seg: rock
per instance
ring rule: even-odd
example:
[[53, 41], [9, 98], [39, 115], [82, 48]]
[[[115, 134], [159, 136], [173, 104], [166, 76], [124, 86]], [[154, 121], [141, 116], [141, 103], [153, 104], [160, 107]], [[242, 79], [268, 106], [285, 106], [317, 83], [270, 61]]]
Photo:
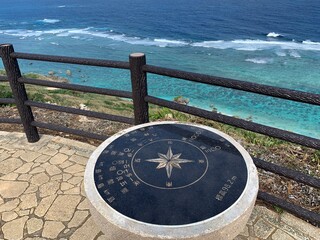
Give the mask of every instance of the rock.
[[50, 196], [49, 196], [45, 198], [43, 198], [38, 206], [35, 210], [34, 214], [39, 217], [43, 217], [46, 213], [55, 199], [56, 197], [56, 195], [52, 195]]
[[53, 71], [49, 71], [48, 74], [49, 75], [51, 76], [55, 74], [55, 72]]
[[80, 226], [85, 220], [89, 214], [87, 211], [76, 211], [73, 217], [69, 223], [68, 224], [68, 228], [71, 228]]
[[66, 70], [66, 74], [69, 76], [72, 76], [72, 74], [71, 70], [67, 69], [69, 70]]
[[14, 220], [3, 225], [2, 229], [4, 236], [5, 239], [13, 240], [14, 239], [23, 239], [23, 232], [24, 226], [28, 218], [29, 217], [25, 216]]
[[174, 97], [174, 101], [180, 104], [186, 105], [189, 104], [189, 99], [187, 98], [181, 97], [183, 96], [179, 96], [175, 98]]
[[27, 224], [27, 228], [28, 234], [31, 234], [38, 231], [42, 228], [43, 224], [43, 220], [36, 218], [32, 218], [28, 220], [26, 226]]
[[63, 223], [55, 221], [46, 221], [43, 228], [42, 237], [53, 239], [57, 239], [57, 237], [59, 234], [65, 227], [63, 224]]
[[95, 223], [92, 218], [91, 216], [86, 222], [71, 235], [70, 240], [77, 240], [82, 239], [91, 240], [95, 239], [96, 235], [100, 232], [100, 230]]
[[14, 171], [15, 170], [20, 167], [23, 163], [20, 159], [16, 158], [10, 158], [5, 160], [4, 160], [0, 162], [0, 174], [7, 174]]
[[19, 199], [15, 199], [10, 201], [9, 201], [4, 204], [3, 203], [0, 207], [0, 212], [10, 211], [14, 209], [18, 206], [20, 202]]
[[2, 220], [6, 222], [12, 221], [13, 220], [18, 217], [18, 214], [12, 211], [10, 212], [3, 212], [2, 215]]
[[40, 193], [40, 197], [44, 197], [56, 194], [57, 191], [59, 190], [60, 184], [58, 181], [52, 181], [48, 182], [39, 187]]
[[29, 185], [27, 182], [9, 181], [1, 181], [0, 179], [0, 196], [2, 196], [4, 198], [16, 198], [20, 196], [26, 189]]
[[61, 164], [67, 160], [69, 156], [68, 156], [64, 154], [58, 153], [58, 154], [51, 158], [50, 163], [53, 164]]
[[22, 195], [20, 199], [21, 199], [20, 208], [23, 209], [29, 209], [37, 206], [37, 200], [36, 193], [30, 193], [32, 194]]
[[44, 183], [48, 182], [49, 178], [43, 171], [42, 173], [40, 173], [36, 175], [31, 178], [31, 183], [39, 186], [40, 185], [44, 184]]
[[79, 203], [81, 199], [81, 197], [76, 195], [59, 195], [54, 202], [50, 208], [45, 216], [46, 221], [47, 220], [60, 221], [69, 221], [72, 217], [76, 207]]

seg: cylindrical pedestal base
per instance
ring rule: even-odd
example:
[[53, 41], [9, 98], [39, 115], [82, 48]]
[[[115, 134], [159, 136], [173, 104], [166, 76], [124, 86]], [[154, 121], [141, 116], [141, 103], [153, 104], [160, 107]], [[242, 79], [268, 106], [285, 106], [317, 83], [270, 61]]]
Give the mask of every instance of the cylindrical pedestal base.
[[233, 239], [243, 230], [249, 218], [254, 206], [258, 190], [258, 177], [256, 168], [249, 154], [231, 137], [217, 130], [201, 125], [171, 122], [157, 122], [136, 126], [123, 131], [108, 139], [96, 149], [89, 159], [85, 173], [85, 190], [89, 201], [91, 214], [106, 236], [111, 239], [190, 239], [194, 240], [217, 239]]

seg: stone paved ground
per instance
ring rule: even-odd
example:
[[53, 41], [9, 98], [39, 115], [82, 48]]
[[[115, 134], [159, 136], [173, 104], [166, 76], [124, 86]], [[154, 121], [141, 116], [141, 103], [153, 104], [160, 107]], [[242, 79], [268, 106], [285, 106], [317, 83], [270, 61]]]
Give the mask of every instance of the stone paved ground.
[[[95, 224], [89, 212], [83, 186], [83, 176], [86, 162], [95, 147], [84, 143], [53, 136], [42, 136], [40, 141], [34, 144], [27, 143], [24, 134], [0, 132], [0, 239], [69, 239], [73, 240], [108, 239], [115, 239], [103, 235]], [[317, 240], [320, 235], [320, 229], [313, 226], [287, 213], [279, 214], [264, 207], [256, 205], [252, 215], [245, 229], [236, 239], [240, 240], [245, 239], [279, 239], [283, 240], [302, 239]]]

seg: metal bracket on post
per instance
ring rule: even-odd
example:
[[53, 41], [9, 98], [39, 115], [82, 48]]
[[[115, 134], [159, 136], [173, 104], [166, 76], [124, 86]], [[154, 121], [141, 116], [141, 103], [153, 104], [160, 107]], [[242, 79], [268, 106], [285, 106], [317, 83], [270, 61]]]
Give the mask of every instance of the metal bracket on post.
[[12, 90], [16, 105], [18, 109], [20, 116], [28, 142], [37, 142], [40, 138], [36, 127], [35, 127], [30, 124], [34, 121], [34, 117], [30, 107], [24, 104], [28, 99], [26, 91], [24, 84], [20, 83], [18, 80], [21, 76], [21, 74], [18, 63], [17, 59], [11, 57], [11, 53], [15, 51], [11, 44], [0, 44], [0, 56], [2, 59], [10, 85]]
[[148, 102], [145, 101], [145, 97], [147, 96], [147, 77], [146, 73], [141, 69], [146, 63], [146, 56], [142, 53], [133, 53], [129, 55], [130, 70], [131, 74], [132, 94], [134, 109], [135, 125], [149, 122], [149, 115]]

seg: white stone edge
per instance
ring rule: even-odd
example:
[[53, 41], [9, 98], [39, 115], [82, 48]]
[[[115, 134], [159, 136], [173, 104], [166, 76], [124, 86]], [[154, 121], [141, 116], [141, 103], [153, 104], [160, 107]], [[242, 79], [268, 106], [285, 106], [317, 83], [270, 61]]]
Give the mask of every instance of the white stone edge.
[[[92, 154], [89, 159], [85, 170], [84, 179], [84, 186], [86, 194], [90, 204], [92, 205], [91, 210], [94, 210], [109, 222], [122, 229], [146, 237], [158, 237], [170, 239], [173, 238], [187, 238], [196, 237], [216, 231], [225, 227], [239, 218], [253, 205], [256, 199], [259, 187], [257, 170], [250, 155], [241, 145], [228, 135], [216, 129], [198, 124], [170, 121], [163, 121], [161, 122], [153, 122], [134, 126], [127, 129], [123, 130], [104, 141]], [[211, 218], [191, 224], [179, 225], [159, 225], [142, 222], [128, 217], [120, 213], [114, 209], [104, 201], [96, 189], [94, 181], [94, 169], [97, 159], [107, 146], [116, 139], [125, 134], [136, 129], [153, 125], [170, 124], [174, 124], [182, 124], [199, 127], [215, 133], [223, 137], [233, 144], [237, 148], [244, 158], [248, 171], [248, 181], [242, 194], [235, 203], [223, 212]]]

